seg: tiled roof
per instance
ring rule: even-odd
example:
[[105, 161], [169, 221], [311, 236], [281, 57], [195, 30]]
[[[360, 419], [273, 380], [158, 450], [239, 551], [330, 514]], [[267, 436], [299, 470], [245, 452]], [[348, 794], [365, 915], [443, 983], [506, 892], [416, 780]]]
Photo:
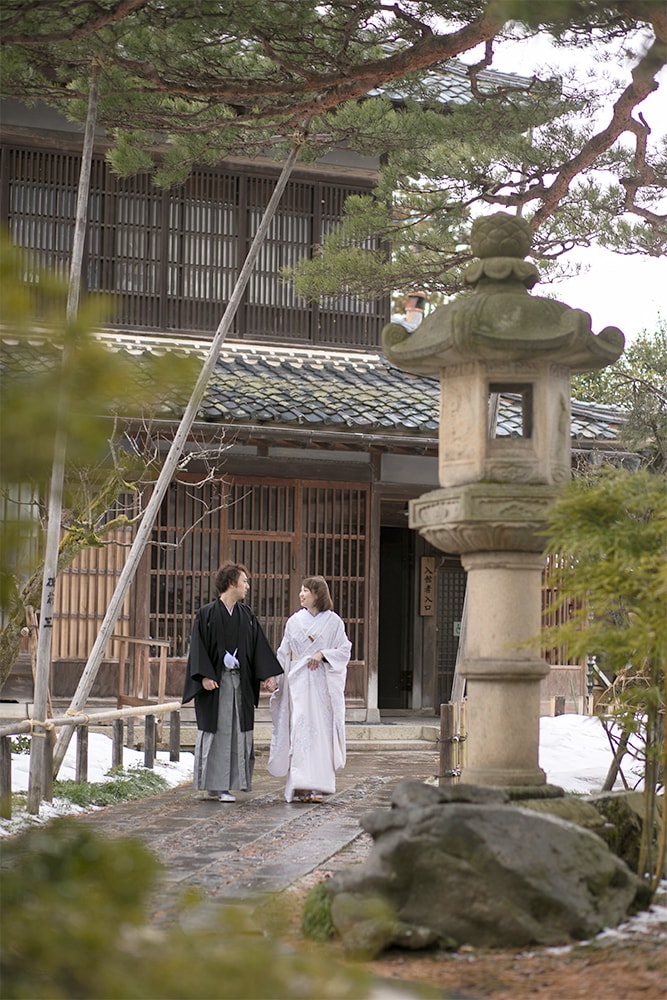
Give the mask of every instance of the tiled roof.
[[[421, 76], [425, 83], [423, 96], [432, 99], [434, 94], [445, 104], [461, 104], [469, 102], [472, 96], [469, 66], [456, 58], [443, 61]], [[483, 69], [476, 74], [480, 90], [488, 94], [502, 88], [527, 89], [531, 81], [531, 77], [522, 77], [515, 74], [504, 73], [493, 69]], [[405, 100], [408, 88], [405, 82], [401, 88], [391, 84], [368, 91], [370, 96], [382, 95], [398, 103]], [[414, 91], [410, 96], [420, 98], [419, 89], [415, 95]]]
[[[437, 438], [439, 417], [439, 379], [405, 373], [391, 366], [381, 353], [271, 346], [254, 343], [224, 343], [196, 419], [207, 422], [280, 428], [298, 428], [366, 434], [414, 436], [417, 441]], [[183, 337], [106, 331], [96, 335], [109, 349], [137, 356], [152, 353], [194, 354], [203, 361], [209, 352], [210, 340]], [[615, 442], [623, 416], [616, 408], [572, 401], [572, 442]], [[57, 352], [43, 337], [17, 338], [1, 336], [2, 352], [9, 370], [18, 376], [52, 364]], [[517, 397], [501, 396], [497, 430], [500, 436], [520, 435], [520, 406]], [[183, 409], [174, 405], [164, 415], [179, 420]]]

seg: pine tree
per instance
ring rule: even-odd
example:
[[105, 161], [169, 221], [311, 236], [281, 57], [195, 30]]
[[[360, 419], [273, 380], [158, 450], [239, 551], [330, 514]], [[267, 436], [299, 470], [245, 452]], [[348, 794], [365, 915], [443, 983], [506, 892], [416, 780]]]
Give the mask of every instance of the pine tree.
[[[667, 176], [667, 160], [641, 111], [642, 101], [658, 87], [657, 76], [667, 60], [667, 20], [662, 0], [551, 0], [547, 4], [526, 0], [402, 0], [394, 5], [371, 0], [323, 3], [312, 0], [199, 0], [100, 0], [96, 2], [5, 0], [0, 15], [4, 56], [0, 79], [3, 94], [58, 104], [82, 121], [93, 63], [100, 72], [100, 121], [114, 141], [109, 156], [120, 174], [152, 169], [159, 185], [181, 182], [194, 164], [216, 164], [234, 154], [283, 158], [295, 131], [307, 131], [302, 162], [340, 144], [382, 159], [381, 177], [375, 197], [349, 201], [343, 228], [332, 233], [317, 256], [297, 268], [298, 290], [305, 295], [331, 294], [333, 285], [374, 296], [416, 283], [430, 292], [451, 294], [459, 288], [470, 217], [493, 205], [528, 216], [534, 232], [533, 253], [546, 268], [573, 247], [597, 241], [622, 252], [664, 254], [667, 229], [660, 206]], [[618, 80], [608, 78], [606, 94], [586, 86], [584, 71], [569, 79], [547, 69], [537, 78], [488, 77], [497, 53], [510, 39], [546, 37], [591, 59], [613, 60]], [[452, 74], [464, 74], [467, 95], [452, 99], [446, 85]], [[393, 247], [392, 259], [374, 249], [379, 238]], [[468, 70], [451, 61], [466, 55]]]

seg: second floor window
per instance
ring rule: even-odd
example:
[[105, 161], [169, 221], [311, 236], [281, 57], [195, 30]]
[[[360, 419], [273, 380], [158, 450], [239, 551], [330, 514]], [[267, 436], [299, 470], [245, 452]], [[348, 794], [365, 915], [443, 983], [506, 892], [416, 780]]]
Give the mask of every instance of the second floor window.
[[[103, 158], [94, 159], [86, 241], [84, 283], [88, 293], [102, 292], [112, 300], [111, 325], [130, 329], [212, 334], [216, 329], [274, 187], [276, 177], [256, 170], [195, 170], [184, 185], [165, 191], [156, 188], [148, 174], [122, 180], [114, 175]], [[231, 336], [236, 339], [271, 340], [287, 343], [372, 348], [379, 345], [381, 328], [388, 319], [388, 302], [368, 302], [346, 294], [315, 304], [296, 297], [293, 287], [281, 277], [282, 269], [309, 255], [340, 216], [346, 196], [369, 187], [323, 179], [295, 177], [288, 184], [240, 306]], [[1, 205], [8, 206], [1, 220], [16, 244], [34, 252], [35, 262], [67, 274], [72, 243], [80, 162], [78, 154], [60, 151], [3, 146]]]

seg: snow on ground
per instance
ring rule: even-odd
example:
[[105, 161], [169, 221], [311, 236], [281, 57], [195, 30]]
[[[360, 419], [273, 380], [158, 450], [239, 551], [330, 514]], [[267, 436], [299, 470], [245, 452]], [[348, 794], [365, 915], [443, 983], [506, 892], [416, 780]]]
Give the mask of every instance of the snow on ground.
[[[613, 759], [611, 745], [599, 717], [567, 714], [554, 717], [544, 717], [540, 718], [539, 764], [545, 770], [548, 783], [562, 787], [566, 792], [588, 794], [600, 791], [604, 782]], [[628, 785], [633, 788], [640, 779], [639, 764], [626, 756], [621, 765]], [[622, 788], [622, 780], [618, 778], [614, 788]]]
[[[27, 827], [43, 823], [57, 816], [94, 811], [100, 807], [82, 808], [60, 797], [54, 797], [53, 803], [41, 802], [39, 816], [31, 816], [23, 805], [14, 807], [12, 820], [0, 819], [0, 837], [14, 834]], [[101, 733], [88, 733], [88, 781], [93, 782], [109, 781], [112, 756], [112, 739]], [[191, 781], [193, 773], [194, 755], [188, 752], [181, 752], [179, 762], [169, 762], [169, 751], [159, 751], [154, 762], [154, 772], [164, 778], [171, 787]], [[28, 788], [30, 759], [30, 753], [12, 755], [12, 792], [26, 792]], [[58, 775], [58, 781], [75, 780], [76, 741], [74, 737], [70, 742]], [[144, 766], [144, 752], [123, 747], [123, 766], [126, 770], [131, 767]]]

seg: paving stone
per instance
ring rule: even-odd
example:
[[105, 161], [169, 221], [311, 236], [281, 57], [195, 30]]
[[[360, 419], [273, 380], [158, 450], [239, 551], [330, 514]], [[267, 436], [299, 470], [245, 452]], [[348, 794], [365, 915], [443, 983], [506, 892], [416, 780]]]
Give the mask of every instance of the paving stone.
[[155, 921], [170, 921], [179, 894], [187, 887], [197, 887], [210, 903], [256, 899], [270, 893], [278, 893], [302, 884], [311, 885], [346, 865], [358, 863], [366, 856], [372, 842], [360, 827], [359, 818], [369, 809], [390, 805], [392, 789], [399, 781], [432, 779], [438, 768], [438, 751], [386, 751], [370, 744], [368, 750], [348, 755], [347, 767], [337, 775], [337, 792], [321, 804], [287, 803], [283, 799], [284, 782], [269, 775], [261, 762], [255, 771], [253, 791], [238, 794], [236, 803], [203, 802], [188, 783], [147, 799], [104, 808], [80, 819], [107, 837], [131, 836], [141, 839], [165, 865], [164, 877], [151, 903]]

